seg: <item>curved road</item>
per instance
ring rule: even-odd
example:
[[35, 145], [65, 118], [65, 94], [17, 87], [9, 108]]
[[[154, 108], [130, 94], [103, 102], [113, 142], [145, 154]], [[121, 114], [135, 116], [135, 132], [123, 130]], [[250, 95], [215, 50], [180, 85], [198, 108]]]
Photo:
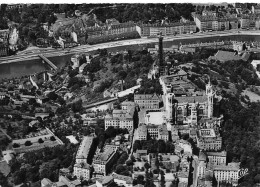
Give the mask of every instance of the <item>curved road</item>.
[[[22, 61], [26, 59], [39, 59], [38, 54], [42, 54], [47, 57], [58, 56], [62, 56], [68, 54], [74, 54], [82, 52], [87, 52], [99, 49], [109, 48], [121, 46], [132, 45], [142, 44], [153, 43], [158, 42], [158, 38], [148, 38], [144, 37], [142, 38], [134, 39], [119, 41], [117, 41], [106, 43], [91, 45], [83, 45], [79, 46], [69, 49], [60, 49], [44, 48], [34, 49], [20, 52], [18, 53], [20, 54], [6, 57], [1, 57], [0, 60], [0, 64], [3, 63], [8, 63], [18, 61]], [[206, 37], [219, 36], [224, 36], [237, 34], [245, 34], [260, 35], [260, 31], [241, 31], [240, 33], [236, 30], [230, 30], [226, 31], [208, 32], [203, 33], [185, 34], [178, 35], [174, 36], [166, 36], [164, 37], [164, 41], [171, 41], [179, 39], [200, 38]]]

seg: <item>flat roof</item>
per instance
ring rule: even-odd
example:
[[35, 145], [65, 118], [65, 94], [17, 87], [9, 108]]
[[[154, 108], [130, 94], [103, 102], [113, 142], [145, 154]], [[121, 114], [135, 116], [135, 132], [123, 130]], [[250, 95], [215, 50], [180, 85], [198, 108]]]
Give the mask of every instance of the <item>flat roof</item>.
[[160, 125], [164, 123], [164, 119], [165, 113], [161, 111], [149, 111], [148, 113], [147, 111], [146, 118], [146, 122], [149, 123], [157, 125]]

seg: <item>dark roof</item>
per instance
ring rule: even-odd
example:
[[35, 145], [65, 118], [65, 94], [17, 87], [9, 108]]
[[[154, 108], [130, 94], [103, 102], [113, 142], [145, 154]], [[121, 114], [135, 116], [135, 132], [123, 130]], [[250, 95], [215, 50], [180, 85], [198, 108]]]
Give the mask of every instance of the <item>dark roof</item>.
[[179, 103], [193, 103], [197, 102], [199, 103], [203, 103], [207, 101], [207, 96], [190, 96], [186, 97], [175, 97], [174, 100], [175, 98], [178, 102]]

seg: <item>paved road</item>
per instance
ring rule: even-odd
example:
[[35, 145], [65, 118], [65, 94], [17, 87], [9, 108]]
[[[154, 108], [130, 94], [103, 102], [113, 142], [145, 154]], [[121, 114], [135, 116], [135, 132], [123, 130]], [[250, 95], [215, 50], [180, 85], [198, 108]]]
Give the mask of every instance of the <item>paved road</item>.
[[193, 174], [193, 183], [192, 187], [197, 187], [198, 179], [198, 163], [199, 165], [198, 157], [195, 155], [193, 155], [193, 161], [192, 165], [194, 169]]
[[[34, 49], [21, 52], [17, 55], [10, 56], [6, 57], [1, 57], [0, 59], [0, 63], [7, 63], [17, 61], [21, 61], [27, 59], [31, 59], [38, 58], [38, 55], [41, 54], [45, 55], [46, 57], [57, 56], [62, 56], [68, 54], [72, 54], [91, 51], [99, 49], [115, 47], [122, 46], [130, 45], [143, 44], [149, 43], [158, 42], [158, 38], [149, 38], [143, 37], [143, 38], [127, 40], [119, 41], [117, 41], [106, 43], [91, 45], [83, 45], [79, 46], [69, 49], [64, 49], [66, 50], [61, 49], [43, 48], [45, 49], [38, 48], [40, 49]], [[164, 37], [164, 41], [171, 41], [179, 39], [198, 38], [204, 37], [221, 36], [231, 35], [236, 34], [260, 34], [260, 32], [258, 31], [240, 31], [240, 33], [236, 30], [227, 30], [229, 31], [224, 31], [206, 32], [202, 33], [186, 34], [182, 34], [174, 36], [166, 36]]]

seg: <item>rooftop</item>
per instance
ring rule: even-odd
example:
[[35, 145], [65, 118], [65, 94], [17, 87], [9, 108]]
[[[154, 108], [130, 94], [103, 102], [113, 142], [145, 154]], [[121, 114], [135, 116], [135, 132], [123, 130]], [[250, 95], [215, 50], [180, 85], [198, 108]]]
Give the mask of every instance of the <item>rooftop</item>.
[[216, 137], [216, 133], [215, 133], [214, 129], [200, 129], [199, 132], [199, 136], [203, 138], [212, 137]]
[[240, 163], [231, 162], [233, 163], [228, 163], [228, 165], [219, 165], [215, 166], [214, 170], [229, 171], [238, 171], [240, 169], [239, 165], [240, 167]]
[[207, 156], [213, 156], [226, 157], [227, 156], [227, 152], [225, 151], [221, 151], [223, 152], [206, 152]]
[[87, 159], [89, 151], [90, 148], [92, 144], [93, 138], [92, 136], [85, 136], [82, 141], [77, 152], [76, 159]]
[[207, 102], [207, 96], [203, 95], [205, 96], [191, 96], [179, 97], [175, 97], [173, 98], [179, 102], [177, 103], [197, 103], [195, 102], [202, 103]]
[[160, 125], [164, 123], [164, 119], [165, 113], [162, 111], [147, 111], [146, 114], [146, 123], [149, 124]]
[[137, 100], [159, 100], [159, 97], [155, 94], [135, 94], [134, 97], [135, 102]]
[[130, 177], [122, 175], [117, 174], [113, 172], [112, 175], [113, 178], [116, 179], [126, 181], [127, 184], [132, 184], [133, 183], [133, 179]]
[[137, 136], [143, 136], [147, 135], [147, 126], [145, 124], [141, 124], [137, 129]]
[[247, 61], [250, 56], [250, 54], [248, 53], [243, 53], [243, 55], [240, 55], [242, 56], [236, 54], [235, 52], [223, 51], [219, 50], [215, 55], [216, 56], [212, 56], [208, 58], [210, 59], [217, 60], [224, 62], [224, 61], [239, 60]]

